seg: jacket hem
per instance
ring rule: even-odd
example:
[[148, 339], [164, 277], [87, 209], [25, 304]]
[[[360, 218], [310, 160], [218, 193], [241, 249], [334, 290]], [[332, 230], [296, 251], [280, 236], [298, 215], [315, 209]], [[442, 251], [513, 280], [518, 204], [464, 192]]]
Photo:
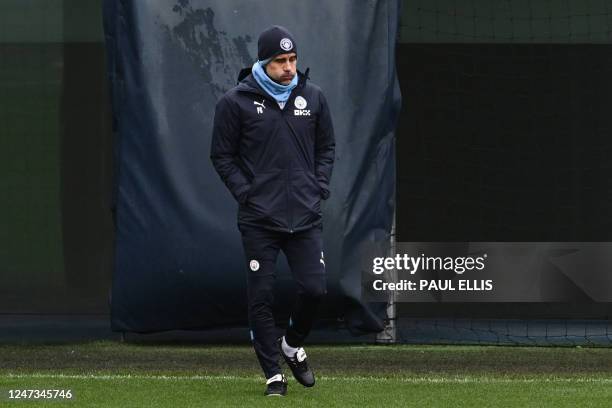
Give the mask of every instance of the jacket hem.
[[243, 225], [261, 228], [273, 231], [289, 233], [294, 233], [304, 231], [318, 226], [322, 224], [322, 218], [316, 221], [311, 223], [304, 226], [298, 227], [291, 230], [289, 228], [281, 227], [276, 227], [264, 225], [258, 223], [238, 220], [238, 225]]

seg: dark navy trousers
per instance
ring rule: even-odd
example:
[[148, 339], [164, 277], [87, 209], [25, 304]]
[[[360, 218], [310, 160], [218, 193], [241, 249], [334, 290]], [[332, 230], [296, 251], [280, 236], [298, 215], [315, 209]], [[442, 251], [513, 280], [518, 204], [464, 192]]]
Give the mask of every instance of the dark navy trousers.
[[291, 233], [274, 231], [242, 224], [238, 226], [241, 232], [247, 267], [248, 315], [251, 338], [257, 357], [266, 377], [269, 378], [282, 372], [279, 363], [280, 355], [276, 341], [277, 335], [272, 309], [274, 298], [273, 290], [277, 257], [280, 250], [285, 254], [293, 277], [297, 285], [297, 296], [291, 313], [288, 327], [285, 335], [288, 345], [300, 348], [311, 330], [322, 296], [327, 294], [325, 264], [322, 243], [322, 225], [303, 231]]

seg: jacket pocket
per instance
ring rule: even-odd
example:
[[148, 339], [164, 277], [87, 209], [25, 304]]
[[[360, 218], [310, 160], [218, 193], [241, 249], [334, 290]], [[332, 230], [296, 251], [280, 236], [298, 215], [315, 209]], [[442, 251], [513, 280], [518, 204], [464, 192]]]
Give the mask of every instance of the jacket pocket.
[[276, 169], [256, 173], [254, 177], [246, 199], [245, 206], [250, 214], [253, 221], [266, 221], [265, 224], [281, 225], [286, 224], [287, 202], [286, 183], [284, 170], [280, 169]]
[[290, 203], [295, 228], [309, 224], [317, 220], [321, 215], [321, 190], [315, 177], [308, 169], [293, 169], [291, 180], [291, 190]]

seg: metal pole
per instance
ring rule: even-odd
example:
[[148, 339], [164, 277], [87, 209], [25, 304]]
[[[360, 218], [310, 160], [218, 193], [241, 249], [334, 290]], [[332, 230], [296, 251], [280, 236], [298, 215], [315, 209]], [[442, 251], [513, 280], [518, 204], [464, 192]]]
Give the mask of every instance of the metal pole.
[[[387, 319], [385, 327], [383, 331], [377, 334], [376, 343], [397, 343], [396, 314], [396, 296], [395, 291], [390, 291], [390, 293], [386, 311], [387, 311]], [[393, 222], [390, 236], [389, 257], [395, 257], [396, 253], [396, 245], [395, 236], [396, 224], [395, 220], [396, 216], [396, 211], [394, 210]], [[397, 282], [397, 271], [394, 267], [394, 269], [385, 274], [390, 282]]]

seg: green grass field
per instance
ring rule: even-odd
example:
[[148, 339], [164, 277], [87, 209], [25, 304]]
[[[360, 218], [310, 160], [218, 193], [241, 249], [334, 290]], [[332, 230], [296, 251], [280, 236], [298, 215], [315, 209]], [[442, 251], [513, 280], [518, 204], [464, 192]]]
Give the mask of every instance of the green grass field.
[[[609, 407], [612, 403], [612, 348], [576, 348], [382, 345], [311, 346], [306, 349], [317, 376], [317, 386], [308, 390], [290, 378], [288, 397], [263, 398], [264, 383], [253, 352], [249, 346], [214, 346], [190, 343], [158, 344], [117, 343], [106, 341], [80, 344], [48, 345], [0, 345], [0, 407], [48, 406], [127, 407], [296, 406], [469, 407], [473, 406], [508, 407]], [[9, 389], [70, 389], [75, 397], [69, 401], [41, 401], [9, 400]]]

